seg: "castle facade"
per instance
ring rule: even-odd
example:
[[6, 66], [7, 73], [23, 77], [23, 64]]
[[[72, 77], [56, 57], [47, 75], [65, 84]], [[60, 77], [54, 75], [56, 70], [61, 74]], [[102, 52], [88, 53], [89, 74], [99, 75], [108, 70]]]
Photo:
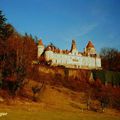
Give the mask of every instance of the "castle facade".
[[97, 54], [94, 46], [91, 41], [89, 41], [83, 52], [79, 52], [77, 49], [75, 40], [72, 40], [71, 50], [61, 50], [57, 48], [52, 44], [51, 44], [46, 47], [43, 45], [42, 40], [39, 40], [38, 45], [38, 56], [39, 60], [44, 59], [44, 61], [48, 64], [52, 66], [63, 66], [67, 68], [85, 69], [101, 69], [101, 59], [98, 54]]

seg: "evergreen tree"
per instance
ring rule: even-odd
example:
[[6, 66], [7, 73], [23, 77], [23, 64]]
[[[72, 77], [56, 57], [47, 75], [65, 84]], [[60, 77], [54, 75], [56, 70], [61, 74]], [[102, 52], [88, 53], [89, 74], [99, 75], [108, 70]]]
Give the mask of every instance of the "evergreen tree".
[[5, 14], [4, 16], [1, 10], [0, 11], [0, 40], [6, 40], [9, 36], [15, 32], [15, 30], [13, 26], [11, 24], [7, 23], [6, 22], [7, 18], [6, 20]]
[[3, 37], [4, 31], [4, 29], [6, 24], [6, 20], [7, 20], [4, 15], [3, 16], [1, 9], [0, 12], [0, 38], [3, 39], [4, 35]]

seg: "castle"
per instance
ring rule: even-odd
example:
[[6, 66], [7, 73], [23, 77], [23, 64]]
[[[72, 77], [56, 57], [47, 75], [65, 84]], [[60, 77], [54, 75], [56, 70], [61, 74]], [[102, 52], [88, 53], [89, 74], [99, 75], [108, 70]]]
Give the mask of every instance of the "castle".
[[83, 52], [79, 52], [77, 49], [75, 40], [72, 40], [71, 50], [61, 50], [57, 48], [52, 44], [51, 44], [46, 47], [43, 44], [41, 38], [38, 43], [38, 57], [40, 61], [40, 58], [43, 58], [46, 63], [52, 66], [63, 66], [67, 68], [85, 69], [101, 69], [101, 59], [98, 54], [97, 54], [94, 46], [91, 41], [89, 41]]

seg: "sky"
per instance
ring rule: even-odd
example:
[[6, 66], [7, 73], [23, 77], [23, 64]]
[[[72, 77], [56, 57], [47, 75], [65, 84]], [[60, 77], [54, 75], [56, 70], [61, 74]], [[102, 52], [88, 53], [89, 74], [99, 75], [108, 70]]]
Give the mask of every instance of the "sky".
[[0, 0], [0, 10], [2, 10], [5, 15], [7, 19], [7, 22], [12, 24], [16, 29], [19, 33], [23, 34], [27, 33], [42, 39], [44, 44], [46, 45], [50, 43], [52, 43], [56, 46], [61, 49], [68, 49], [68, 51], [71, 47], [71, 43], [72, 39], [76, 40], [76, 42], [78, 50], [82, 52], [89, 40], [91, 40], [95, 47], [98, 52], [100, 52], [101, 48], [106, 47], [115, 48], [119, 50], [120, 50], [120, 0]]

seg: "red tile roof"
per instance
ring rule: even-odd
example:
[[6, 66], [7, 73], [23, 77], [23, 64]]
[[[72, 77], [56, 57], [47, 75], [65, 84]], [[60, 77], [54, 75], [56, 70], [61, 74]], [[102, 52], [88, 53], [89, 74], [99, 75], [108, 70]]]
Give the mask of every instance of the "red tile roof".
[[44, 46], [41, 38], [38, 42], [38, 45], [43, 45]]
[[89, 41], [86, 47], [87, 48], [92, 47], [90, 48], [94, 48], [94, 46], [91, 41]]

